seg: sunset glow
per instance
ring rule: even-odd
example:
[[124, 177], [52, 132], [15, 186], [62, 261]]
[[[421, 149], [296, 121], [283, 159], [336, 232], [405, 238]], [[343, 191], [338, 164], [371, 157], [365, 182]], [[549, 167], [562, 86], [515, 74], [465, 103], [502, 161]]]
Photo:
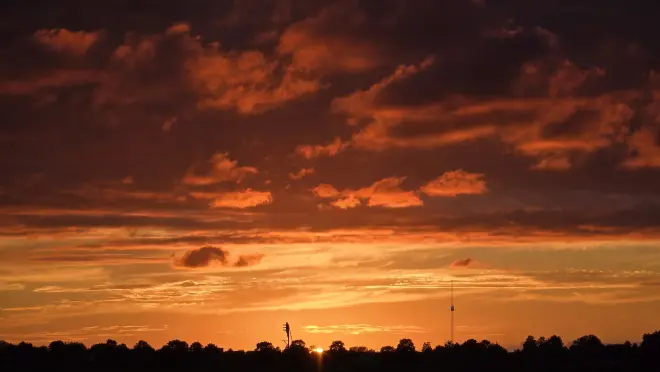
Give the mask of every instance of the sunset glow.
[[334, 341], [376, 349], [408, 337], [416, 343], [444, 344], [450, 337], [450, 283], [454, 282], [455, 340], [486, 339], [513, 348], [528, 336], [561, 335], [566, 342], [586, 334], [596, 334], [605, 342], [635, 341], [660, 325], [660, 27], [635, 27], [640, 24], [656, 24], [657, 10], [611, 10], [607, 4], [579, 7], [548, 0], [531, 7], [524, 1], [504, 5], [489, 0], [388, 1], [260, 0], [163, 2], [152, 8], [125, 1], [45, 2], [38, 12], [22, 2], [0, 7], [0, 23], [6, 35], [0, 54], [0, 340], [43, 344], [58, 339], [93, 344], [110, 338], [131, 346], [141, 339], [156, 347], [174, 339], [252, 351], [260, 340], [284, 348], [282, 325], [289, 322], [293, 339], [327, 348]]

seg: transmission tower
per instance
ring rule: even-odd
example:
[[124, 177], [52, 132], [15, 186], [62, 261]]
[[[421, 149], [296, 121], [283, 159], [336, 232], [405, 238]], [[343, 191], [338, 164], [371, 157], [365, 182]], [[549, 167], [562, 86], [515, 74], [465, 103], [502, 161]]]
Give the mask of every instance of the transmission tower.
[[455, 309], [454, 304], [454, 287], [453, 289], [454, 282], [455, 281], [451, 280], [450, 293], [451, 302], [450, 311], [450, 341], [453, 345], [454, 339], [454, 313]]

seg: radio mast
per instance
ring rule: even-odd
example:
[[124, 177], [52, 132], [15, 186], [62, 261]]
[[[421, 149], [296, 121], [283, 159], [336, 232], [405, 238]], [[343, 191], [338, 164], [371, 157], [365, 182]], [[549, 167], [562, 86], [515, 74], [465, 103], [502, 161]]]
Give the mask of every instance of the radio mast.
[[454, 293], [453, 286], [454, 282], [455, 281], [451, 280], [450, 293], [451, 302], [450, 311], [450, 341], [453, 345], [454, 339], [454, 313], [455, 309], [454, 304]]

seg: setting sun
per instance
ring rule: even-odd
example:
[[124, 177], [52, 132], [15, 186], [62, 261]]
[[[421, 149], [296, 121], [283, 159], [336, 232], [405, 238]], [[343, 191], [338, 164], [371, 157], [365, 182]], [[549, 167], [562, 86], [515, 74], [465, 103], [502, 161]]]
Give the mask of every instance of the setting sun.
[[323, 351], [323, 348], [319, 347], [317, 348], [312, 349], [313, 352], [316, 353], [320, 354], [323, 353], [324, 349]]

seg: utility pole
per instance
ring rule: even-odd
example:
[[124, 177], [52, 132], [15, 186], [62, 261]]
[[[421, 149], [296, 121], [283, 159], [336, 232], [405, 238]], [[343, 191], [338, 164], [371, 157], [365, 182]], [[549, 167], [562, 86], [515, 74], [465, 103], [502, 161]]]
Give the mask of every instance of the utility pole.
[[285, 340], [287, 350], [290, 346], [291, 338], [291, 333], [290, 326], [288, 322], [286, 322], [283, 327], [283, 329], [285, 332], [287, 339]]

